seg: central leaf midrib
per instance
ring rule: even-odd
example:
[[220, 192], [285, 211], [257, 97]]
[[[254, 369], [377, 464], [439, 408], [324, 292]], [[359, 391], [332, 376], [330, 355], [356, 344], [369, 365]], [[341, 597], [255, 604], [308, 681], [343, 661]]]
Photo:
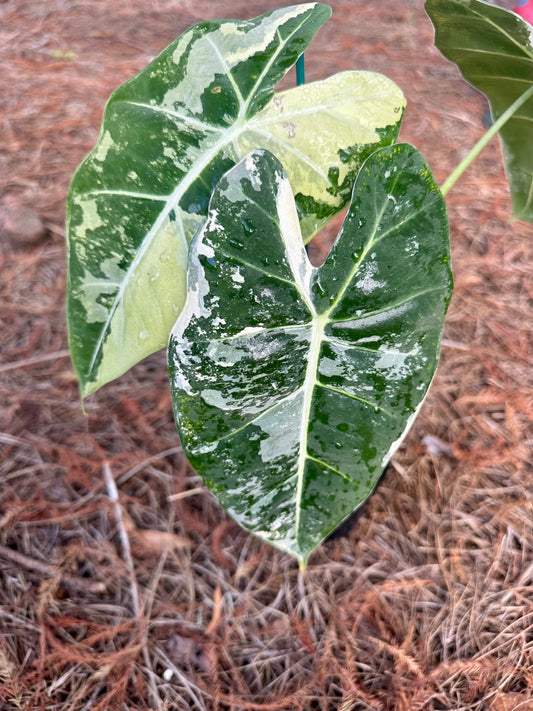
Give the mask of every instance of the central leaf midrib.
[[312, 328], [309, 355], [303, 387], [304, 397], [302, 409], [300, 432], [300, 444], [298, 460], [296, 469], [297, 475], [296, 504], [296, 519], [295, 524], [296, 538], [299, 534], [301, 509], [302, 509], [303, 487], [306, 461], [308, 457], [308, 437], [311, 408], [317, 376], [322, 341], [327, 320], [323, 315], [315, 315]]
[[[317, 376], [321, 347], [326, 326], [330, 323], [330, 317], [335, 309], [368, 253], [376, 243], [377, 230], [387, 206], [388, 202], [384, 201], [382, 208], [375, 216], [374, 227], [367, 244], [358, 260], [351, 271], [345, 283], [326, 312], [320, 314], [314, 313], [313, 324], [310, 347], [310, 356], [308, 361], [304, 383], [304, 400], [302, 411], [299, 454], [297, 468], [298, 477], [296, 495], [296, 519], [295, 524], [296, 538], [299, 534], [301, 510], [302, 510], [303, 486], [306, 460], [308, 459], [308, 437], [311, 408], [315, 388], [319, 381]], [[389, 194], [393, 194], [398, 179], [397, 175], [392, 182]], [[320, 268], [316, 268], [315, 273], [320, 273]]]

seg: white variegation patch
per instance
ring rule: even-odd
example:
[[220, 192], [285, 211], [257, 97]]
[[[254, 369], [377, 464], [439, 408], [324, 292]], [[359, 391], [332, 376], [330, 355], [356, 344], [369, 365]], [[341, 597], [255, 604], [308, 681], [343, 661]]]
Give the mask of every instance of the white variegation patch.
[[282, 402], [282, 413], [279, 407], [274, 407], [255, 421], [268, 437], [261, 440], [259, 453], [263, 463], [272, 462], [279, 459], [286, 459], [297, 452], [300, 445], [301, 413], [303, 402], [303, 394], [301, 390], [297, 390]]
[[[363, 327], [367, 328], [379, 326], [380, 324], [393, 318], [398, 318], [410, 310], [410, 304], [407, 302], [397, 306], [359, 318], [336, 322], [333, 325], [333, 329], [338, 328], [347, 329], [351, 328], [359, 330]], [[368, 342], [372, 339], [379, 340], [379, 338], [370, 336], [359, 339], [359, 343]]]
[[[419, 367], [418, 359], [414, 361], [421, 352], [420, 344], [416, 344], [410, 351], [403, 352], [395, 351], [380, 351], [379, 356], [374, 365], [377, 370], [384, 370], [392, 381], [398, 380], [402, 380], [412, 374], [413, 370]], [[428, 359], [422, 358], [420, 360], [423, 362]]]
[[112, 294], [118, 290], [125, 277], [125, 273], [119, 266], [116, 259], [108, 258], [101, 263], [100, 268], [104, 275], [103, 277], [96, 276], [87, 271], [82, 279], [79, 283], [80, 297], [82, 302], [86, 308], [86, 317], [88, 323], [100, 323], [106, 320], [107, 314], [107, 309], [96, 300], [104, 294]]
[[116, 145], [109, 131], [104, 131], [93, 154], [93, 157], [96, 161], [101, 162], [105, 161], [109, 150]]
[[230, 410], [235, 409], [235, 401], [225, 396], [218, 390], [205, 389], [200, 392], [200, 396], [206, 403], [215, 407], [221, 410]]
[[[224, 39], [223, 47], [226, 59], [231, 65], [246, 61], [272, 43], [278, 34], [280, 25], [309, 12], [314, 7], [315, 3], [304, 3], [300, 5], [280, 9], [275, 17], [265, 19], [261, 24], [246, 32], [239, 32], [238, 27], [226, 24], [222, 26], [223, 30], [221, 33]], [[243, 35], [243, 42], [239, 48], [235, 51], [235, 33]]]
[[339, 359], [335, 360], [324, 356], [320, 359], [318, 373], [327, 377], [336, 377], [334, 376], [342, 377], [346, 377], [346, 368], [344, 363]]
[[239, 268], [237, 267], [232, 274], [231, 278], [234, 283], [239, 285], [244, 283], [245, 280]]
[[369, 261], [362, 264], [359, 270], [361, 274], [360, 277], [356, 283], [356, 287], [362, 291], [367, 296], [377, 289], [381, 289], [386, 286], [386, 281], [377, 279], [374, 278], [379, 269], [379, 265], [373, 261]]
[[85, 238], [89, 232], [94, 231], [105, 225], [104, 221], [98, 211], [98, 201], [93, 198], [83, 199], [79, 197], [76, 201], [76, 205], [80, 207], [82, 214], [82, 222], [76, 229], [76, 233]]
[[232, 366], [249, 356], [249, 352], [245, 349], [228, 343], [220, 342], [215, 343], [210, 343], [207, 349], [206, 356], [218, 366], [223, 367], [228, 367]]

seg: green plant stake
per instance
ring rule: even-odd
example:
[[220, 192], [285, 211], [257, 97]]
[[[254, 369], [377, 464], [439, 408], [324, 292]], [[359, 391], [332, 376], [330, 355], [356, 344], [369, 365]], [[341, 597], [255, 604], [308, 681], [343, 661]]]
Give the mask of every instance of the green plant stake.
[[296, 63], [296, 70], [297, 86], [301, 86], [301, 85], [305, 84], [305, 62], [303, 53], [298, 59]]

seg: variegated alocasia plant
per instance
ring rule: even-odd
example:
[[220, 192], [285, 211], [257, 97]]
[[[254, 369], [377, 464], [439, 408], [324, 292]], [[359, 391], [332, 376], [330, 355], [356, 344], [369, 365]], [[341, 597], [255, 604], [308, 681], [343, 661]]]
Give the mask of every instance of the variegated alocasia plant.
[[[98, 143], [73, 177], [67, 205], [69, 343], [83, 398], [116, 377], [145, 356], [166, 345], [170, 331], [169, 362], [174, 409], [184, 449], [222, 505], [248, 530], [305, 563], [311, 551], [369, 496], [413, 420], [425, 396], [437, 364], [444, 317], [452, 291], [446, 211], [442, 197], [489, 137], [500, 130], [516, 216], [533, 221], [533, 28], [513, 14], [479, 0], [425, 0], [436, 29], [436, 44], [491, 101], [496, 123], [439, 190], [420, 154], [411, 145], [395, 145], [405, 104], [400, 88], [383, 76], [367, 72], [344, 72], [325, 80], [277, 93], [273, 88], [303, 52], [332, 10], [319, 2], [279, 9], [248, 21], [226, 20], [200, 23], [183, 34], [137, 76], [118, 89], [108, 102]], [[320, 268], [310, 265], [304, 245], [349, 202], [349, 211], [330, 254]]]
[[192, 244], [189, 266], [189, 297], [170, 337], [169, 358], [172, 393], [181, 440], [190, 461], [229, 513], [248, 530], [305, 563], [311, 551], [370, 495], [387, 463], [410, 426], [425, 395], [437, 364], [445, 313], [452, 291], [446, 208], [442, 196], [419, 152], [407, 144], [375, 151], [364, 163], [355, 183], [351, 204], [339, 236], [323, 266], [312, 268], [306, 253], [291, 185], [280, 162], [267, 151], [252, 152], [222, 178], [211, 197], [207, 222]]
[[344, 72], [328, 79], [275, 94], [274, 86], [297, 60], [331, 12], [330, 7], [314, 2], [277, 10], [249, 21], [224, 20], [201, 23], [189, 29], [137, 76], [118, 89], [108, 102], [98, 143], [73, 177], [67, 204], [68, 267], [67, 315], [72, 359], [84, 397], [121, 374], [145, 356], [167, 345], [169, 331], [185, 301], [187, 252], [191, 238], [204, 221], [211, 193], [222, 174], [255, 147], [268, 148], [283, 162], [295, 191], [304, 237], [308, 241], [325, 222], [347, 205], [357, 170], [372, 150], [396, 141], [405, 103], [401, 90], [385, 76], [367, 72]]

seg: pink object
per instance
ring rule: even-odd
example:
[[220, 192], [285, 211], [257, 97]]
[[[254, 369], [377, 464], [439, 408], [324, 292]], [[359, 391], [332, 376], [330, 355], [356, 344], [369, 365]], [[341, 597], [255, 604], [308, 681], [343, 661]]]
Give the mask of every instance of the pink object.
[[533, 0], [521, 0], [515, 8], [514, 7], [514, 12], [519, 15], [528, 22], [533, 25]]

